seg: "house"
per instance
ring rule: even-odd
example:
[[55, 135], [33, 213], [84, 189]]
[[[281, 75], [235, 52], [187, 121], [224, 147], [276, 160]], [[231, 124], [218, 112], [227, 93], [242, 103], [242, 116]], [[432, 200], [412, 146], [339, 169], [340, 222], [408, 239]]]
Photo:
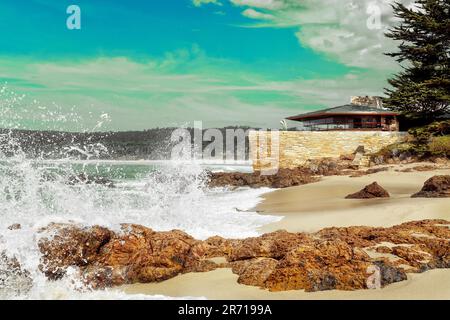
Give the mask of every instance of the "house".
[[399, 125], [397, 117], [399, 113], [388, 110], [384, 108], [380, 97], [359, 96], [351, 97], [351, 103], [344, 105], [302, 114], [286, 118], [286, 119], [302, 123], [301, 130], [308, 131], [342, 131], [346, 130], [353, 131], [399, 131]]
[[[363, 149], [366, 154], [373, 154], [390, 145], [404, 141], [407, 137], [407, 133], [399, 131], [398, 113], [384, 108], [380, 97], [356, 96], [351, 98], [350, 104], [303, 114], [286, 118], [289, 120], [296, 121], [302, 124], [300, 130], [267, 131], [253, 130], [249, 132], [250, 152], [254, 171], [267, 170], [268, 174], [279, 168], [295, 168], [306, 165], [310, 160], [326, 158], [338, 159], [344, 155], [354, 154]], [[355, 157], [355, 165], [370, 166], [370, 160], [368, 156], [361, 155], [359, 159]]]

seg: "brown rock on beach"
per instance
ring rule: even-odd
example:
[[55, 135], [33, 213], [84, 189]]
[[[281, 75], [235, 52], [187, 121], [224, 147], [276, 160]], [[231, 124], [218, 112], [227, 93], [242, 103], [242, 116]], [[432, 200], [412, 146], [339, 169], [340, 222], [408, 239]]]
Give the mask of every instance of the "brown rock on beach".
[[279, 188], [284, 188], [306, 184], [319, 181], [319, 176], [328, 176], [349, 174], [358, 168], [358, 166], [353, 165], [351, 161], [345, 158], [339, 159], [325, 158], [321, 159], [311, 160], [303, 166], [292, 168], [280, 168], [275, 174], [265, 175], [258, 171], [251, 173], [223, 172], [213, 173], [209, 173], [209, 187], [221, 187], [225, 186], [240, 187], [248, 186], [254, 188], [262, 187]]
[[[157, 232], [143, 226], [123, 224], [121, 232], [114, 232], [98, 226], [84, 227], [68, 224], [52, 224], [42, 230], [39, 248], [42, 254], [41, 269], [50, 279], [57, 279], [63, 276], [68, 267], [77, 267], [83, 280], [94, 288], [98, 288], [136, 282], [142, 283], [163, 281], [182, 273], [209, 271], [219, 267], [231, 267], [241, 284], [256, 286], [272, 291], [295, 290], [318, 291], [335, 289], [350, 290], [370, 288], [372, 275], [377, 269], [379, 286], [407, 279], [405, 272], [421, 272], [436, 268], [450, 268], [450, 222], [443, 220], [424, 220], [406, 223], [388, 228], [362, 227], [325, 228], [315, 233], [292, 233], [285, 231], [278, 231], [247, 239], [227, 239], [219, 237], [212, 237], [204, 241], [197, 240], [182, 231]], [[363, 249], [377, 248], [385, 243], [392, 243], [392, 250], [376, 250], [388, 252], [399, 260], [393, 261], [381, 258], [371, 258]], [[219, 266], [209, 258], [223, 257], [229, 262]]]
[[119, 234], [98, 226], [83, 228], [73, 225], [53, 224], [40, 232], [46, 233], [39, 242], [39, 249], [43, 255], [41, 261], [41, 270], [51, 279], [57, 279], [63, 276], [68, 266], [75, 266], [80, 268], [87, 281], [95, 287], [102, 287], [127, 283], [161, 281], [175, 276], [180, 273], [185, 272], [213, 270], [216, 266], [212, 262], [202, 259], [206, 252], [207, 245], [200, 241], [196, 240], [182, 231], [156, 232], [146, 227], [135, 225], [122, 225], [123, 231]]
[[247, 187], [257, 188], [261, 187], [282, 188], [301, 185], [317, 181], [319, 180], [311, 175], [311, 174], [300, 169], [280, 169], [275, 175], [264, 175], [259, 172], [249, 173], [224, 172], [214, 173], [210, 173], [209, 178], [209, 187], [216, 187], [231, 186], [234, 187]]
[[355, 193], [346, 196], [346, 199], [361, 199], [382, 198], [386, 198], [390, 197], [389, 193], [376, 182], [373, 182], [373, 183], [365, 187], [361, 190]]
[[440, 176], [436, 176], [432, 177], [425, 182], [424, 185], [420, 191], [412, 196], [414, 198], [422, 197], [427, 198], [437, 198], [450, 197], [450, 175], [442, 175]]

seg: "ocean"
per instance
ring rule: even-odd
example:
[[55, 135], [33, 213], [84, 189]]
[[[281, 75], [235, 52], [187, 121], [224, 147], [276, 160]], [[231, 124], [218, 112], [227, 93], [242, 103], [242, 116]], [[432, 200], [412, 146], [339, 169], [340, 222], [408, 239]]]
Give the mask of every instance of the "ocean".
[[[0, 259], [0, 299], [172, 299], [164, 296], [129, 295], [117, 289], [99, 290], [95, 291], [85, 287], [78, 281], [75, 270], [69, 270], [66, 277], [57, 281], [50, 281], [39, 271], [40, 255], [37, 245], [39, 238], [38, 230], [53, 222], [70, 222], [84, 226], [99, 225], [118, 230], [121, 223], [136, 223], [161, 231], [179, 229], [201, 240], [216, 235], [232, 238], [242, 238], [258, 235], [258, 227], [278, 220], [279, 218], [245, 211], [255, 207], [267, 189], [243, 189], [231, 190], [224, 188], [209, 189], [206, 185], [206, 171], [252, 171], [248, 165], [216, 165], [205, 162], [141, 161], [85, 161], [70, 159], [55, 160], [29, 159], [16, 150], [12, 156], [3, 154], [0, 160], [0, 256], [17, 259], [21, 266], [31, 276], [26, 278], [19, 272], [8, 267], [4, 259]], [[114, 188], [96, 184], [67, 184], [68, 179], [81, 173], [104, 177], [114, 182]], [[17, 230], [7, 229], [13, 224], [20, 224], [21, 228]]]
[[[41, 254], [38, 248], [39, 230], [51, 223], [74, 223], [83, 226], [99, 225], [115, 230], [119, 229], [122, 223], [140, 224], [158, 231], [181, 229], [199, 240], [216, 235], [233, 238], [241, 238], [258, 235], [258, 227], [280, 219], [272, 216], [261, 215], [251, 211], [269, 189], [244, 189], [230, 190], [225, 188], [209, 189], [206, 184], [206, 171], [252, 171], [248, 163], [234, 163], [216, 164], [210, 161], [104, 161], [92, 160], [110, 151], [99, 142], [72, 143], [64, 147], [55, 145], [49, 154], [30, 155], [22, 147], [30, 141], [21, 141], [8, 129], [24, 129], [31, 123], [38, 123], [46, 130], [64, 131], [68, 127], [76, 127], [78, 132], [98, 132], [109, 119], [108, 114], [101, 114], [95, 127], [85, 128], [86, 121], [74, 111], [68, 113], [57, 105], [43, 106], [38, 103], [30, 104], [23, 101], [23, 97], [2, 86], [0, 90], [0, 128], [5, 129], [0, 132], [0, 299], [172, 299], [164, 296], [128, 295], [116, 289], [94, 291], [84, 286], [77, 277], [77, 270], [69, 269], [63, 280], [49, 281], [39, 269]], [[103, 177], [114, 182], [114, 188], [96, 184], [68, 183], [71, 178], [82, 173]], [[10, 264], [11, 259], [16, 259], [28, 276]], [[20, 224], [20, 228], [11, 231], [8, 227], [14, 224]], [[57, 160], [49, 160], [49, 155], [56, 156]], [[47, 145], [53, 144], [50, 138]], [[77, 160], [81, 157], [90, 160]]]

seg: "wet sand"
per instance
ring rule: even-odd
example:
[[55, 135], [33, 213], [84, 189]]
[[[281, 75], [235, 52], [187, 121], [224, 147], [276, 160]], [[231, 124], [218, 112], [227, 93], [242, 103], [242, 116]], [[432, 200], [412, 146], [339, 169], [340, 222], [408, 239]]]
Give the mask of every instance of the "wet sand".
[[[355, 178], [343, 176], [326, 177], [316, 183], [274, 191], [265, 195], [264, 199], [256, 209], [262, 214], [279, 215], [285, 217], [279, 222], [264, 226], [259, 232], [263, 233], [283, 229], [293, 232], [313, 232], [325, 227], [338, 226], [353, 226], [358, 225], [387, 227], [409, 221], [427, 219], [443, 219], [450, 220], [450, 198], [436, 199], [409, 198], [412, 194], [420, 190], [426, 180], [435, 175], [450, 174], [450, 169], [423, 172], [402, 173], [392, 170]], [[161, 294], [177, 297], [186, 296], [205, 297], [209, 299], [408, 299], [450, 299], [450, 269], [433, 270], [420, 274], [408, 274], [408, 280], [390, 285], [382, 289], [373, 290], [341, 291], [336, 290], [310, 293], [302, 291], [271, 292], [250, 286], [237, 284], [237, 276], [232, 273], [230, 269], [220, 269], [210, 272], [185, 274], [160, 283], [130, 285], [120, 288], [129, 293]], [[355, 200], [344, 199], [347, 194], [358, 191], [368, 184], [376, 181], [390, 193], [391, 199]]]

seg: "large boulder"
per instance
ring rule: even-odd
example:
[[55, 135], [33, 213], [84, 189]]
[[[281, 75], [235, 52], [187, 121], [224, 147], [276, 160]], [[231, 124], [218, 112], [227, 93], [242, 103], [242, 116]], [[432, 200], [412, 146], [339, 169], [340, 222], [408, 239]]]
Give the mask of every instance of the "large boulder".
[[390, 197], [389, 193], [376, 182], [371, 183], [373, 184], [368, 185], [361, 190], [355, 193], [347, 195], [345, 199], [361, 199], [382, 198], [386, 198]]
[[50, 279], [59, 279], [65, 274], [67, 267], [71, 266], [80, 267], [86, 266], [98, 260], [98, 253], [104, 245], [110, 241], [114, 234], [113, 232], [105, 228], [97, 226], [89, 227], [80, 227], [70, 224], [59, 224], [53, 223], [40, 230], [41, 239], [38, 242], [38, 246], [42, 255], [40, 267], [41, 271]]
[[84, 279], [95, 287], [102, 287], [127, 283], [141, 282], [145, 283], [165, 280], [184, 272], [212, 270], [216, 267], [214, 263], [203, 259], [206, 252], [206, 244], [193, 238], [182, 231], [175, 230], [166, 232], [156, 232], [146, 227], [135, 225], [123, 225], [121, 233], [116, 233], [104, 228], [97, 226], [86, 228], [68, 224], [53, 224], [41, 231], [43, 235], [38, 244], [42, 254], [41, 269], [50, 279], [58, 279], [64, 275], [68, 267], [78, 267]]
[[239, 274], [238, 283], [248, 285], [263, 287], [265, 287], [266, 280], [269, 278], [276, 268], [278, 264], [278, 260], [270, 258], [255, 258], [253, 259], [236, 261], [231, 263], [233, 273]]
[[443, 175], [439, 176], [435, 176], [427, 180], [421, 190], [417, 193], [412, 195], [413, 198], [421, 197], [430, 198], [435, 198], [450, 197], [450, 175]]
[[301, 245], [308, 244], [312, 242], [310, 235], [301, 233], [292, 233], [285, 231], [276, 231], [278, 232], [269, 233], [258, 237], [250, 238], [232, 242], [229, 250], [228, 257], [230, 261], [234, 261], [243, 260], [261, 257], [279, 259], [283, 257], [291, 250]]
[[287, 253], [279, 262], [275, 269], [265, 282], [264, 286], [272, 291], [297, 290], [302, 289], [308, 291], [317, 291], [337, 289], [346, 290], [362, 289], [366, 288], [366, 281], [368, 277], [366, 271], [371, 264], [370, 257], [361, 250], [353, 247], [341, 240], [334, 241], [319, 241], [311, 245], [301, 245]]

